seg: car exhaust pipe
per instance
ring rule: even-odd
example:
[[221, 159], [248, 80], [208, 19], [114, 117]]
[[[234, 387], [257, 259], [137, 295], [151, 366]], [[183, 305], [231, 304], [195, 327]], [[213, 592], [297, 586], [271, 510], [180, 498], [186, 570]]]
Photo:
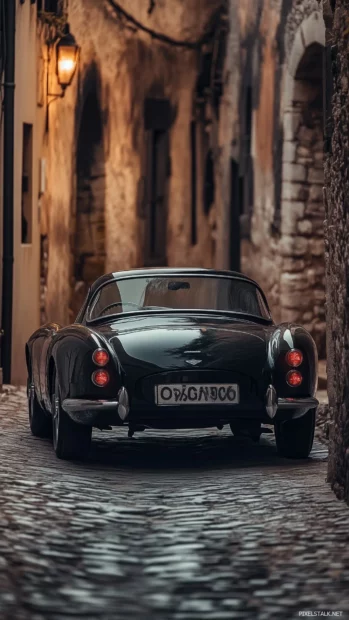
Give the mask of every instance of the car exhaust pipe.
[[275, 416], [278, 408], [278, 401], [276, 392], [275, 388], [271, 385], [269, 385], [266, 394], [266, 410], [268, 415], [272, 420]]

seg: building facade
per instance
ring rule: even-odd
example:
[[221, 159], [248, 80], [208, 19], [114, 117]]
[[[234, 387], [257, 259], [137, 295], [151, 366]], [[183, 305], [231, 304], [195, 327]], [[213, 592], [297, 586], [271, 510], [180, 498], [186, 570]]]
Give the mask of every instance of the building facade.
[[[145, 266], [198, 264], [212, 266], [215, 253], [215, 231], [212, 217], [214, 198], [213, 188], [214, 170], [210, 141], [211, 120], [205, 116], [203, 91], [210, 80], [216, 33], [222, 30], [226, 21], [219, 0], [174, 0], [170, 8], [163, 3], [129, 2], [70, 0], [67, 12], [70, 28], [80, 47], [79, 70], [64, 98], [54, 100], [48, 107], [48, 128], [44, 147], [47, 164], [47, 191], [42, 201], [41, 230], [42, 240], [43, 320], [54, 320], [64, 324], [73, 319], [90, 283], [103, 272]], [[206, 204], [201, 208], [202, 189], [206, 191]], [[53, 73], [51, 89], [55, 88]]]
[[216, 199], [216, 208], [220, 214], [218, 237], [221, 241], [215, 264], [239, 269], [260, 282], [267, 294], [275, 320], [300, 322], [311, 332], [318, 346], [320, 357], [325, 356], [325, 278], [323, 224], [324, 218], [323, 195], [323, 160], [322, 63], [325, 40], [325, 29], [321, 7], [317, 0], [251, 0], [242, 3], [230, 0], [230, 31], [225, 63], [227, 77], [223, 98], [218, 147], [218, 162], [222, 190]]
[[[9, 180], [3, 175], [5, 159], [13, 156], [13, 199], [11, 207], [13, 211], [13, 256], [7, 257], [13, 264], [13, 279], [12, 333], [10, 343], [12, 350], [12, 373], [11, 380], [15, 383], [22, 383], [26, 381], [24, 350], [25, 343], [29, 335], [37, 328], [40, 318], [40, 300], [39, 277], [40, 256], [39, 247], [40, 232], [39, 223], [40, 129], [43, 123], [41, 112], [37, 105], [37, 13], [36, 6], [29, 2], [16, 2], [15, 10], [14, 69], [15, 74], [14, 91], [14, 134], [11, 149], [12, 153], [4, 153], [4, 127], [8, 119], [2, 114], [0, 167], [1, 171], [2, 191]], [[13, 51], [9, 50], [10, 35], [5, 31], [6, 23], [2, 21], [2, 44], [5, 59]], [[3, 255], [3, 236], [11, 234], [1, 226], [1, 252]], [[7, 84], [5, 79], [3, 90], [3, 98], [12, 86]], [[1, 196], [1, 223], [3, 223], [3, 190]], [[1, 304], [9, 303], [6, 290]], [[10, 3], [5, 3], [5, 10], [10, 10]]]
[[[13, 382], [25, 381], [24, 342], [38, 324], [53, 320], [63, 325], [73, 321], [91, 282], [103, 272], [146, 266], [187, 265], [237, 269], [258, 280], [265, 290], [276, 321], [302, 322], [313, 334], [321, 357], [325, 355], [325, 279], [323, 230], [322, 63], [326, 32], [319, 0], [172, 0], [170, 9], [166, 2], [114, 0], [16, 0], [15, 194], [14, 199], [15, 226], [13, 330]], [[78, 66], [71, 85], [62, 92], [56, 73], [57, 47], [67, 23], [80, 49]]]
[[[73, 320], [91, 282], [103, 272], [140, 266], [199, 264], [209, 266], [213, 264], [215, 251], [214, 196], [214, 172], [210, 132], [211, 120], [206, 118], [204, 92], [213, 80], [218, 101], [221, 87], [219, 76], [211, 71], [217, 49], [216, 33], [224, 30], [227, 21], [219, 0], [174, 0], [170, 9], [163, 4], [106, 0], [97, 4], [94, 0], [16, 0], [14, 180], [14, 252], [12, 334], [12, 383], [26, 382], [24, 346], [28, 337], [42, 322], [55, 321], [63, 325]], [[78, 68], [70, 86], [63, 93], [57, 77], [57, 47], [67, 23], [80, 48]], [[204, 191], [206, 196], [205, 208], [199, 208]], [[219, 71], [220, 53], [216, 62]]]

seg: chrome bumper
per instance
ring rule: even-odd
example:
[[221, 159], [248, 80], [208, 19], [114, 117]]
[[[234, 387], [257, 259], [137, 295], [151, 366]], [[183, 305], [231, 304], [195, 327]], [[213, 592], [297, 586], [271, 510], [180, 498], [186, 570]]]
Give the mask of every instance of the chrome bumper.
[[126, 388], [122, 387], [118, 393], [118, 400], [106, 400], [98, 399], [100, 400], [77, 399], [65, 399], [62, 403], [62, 408], [69, 414], [75, 414], [81, 412], [86, 412], [88, 411], [96, 413], [103, 412], [117, 412], [121, 420], [123, 421], [127, 418], [129, 411], [129, 400]]
[[300, 398], [278, 398], [275, 389], [272, 385], [269, 385], [266, 395], [266, 410], [269, 417], [273, 419], [279, 410], [297, 410], [296, 415], [292, 416], [295, 418], [305, 414], [309, 410], [318, 406], [319, 402], [316, 398], [312, 397]]

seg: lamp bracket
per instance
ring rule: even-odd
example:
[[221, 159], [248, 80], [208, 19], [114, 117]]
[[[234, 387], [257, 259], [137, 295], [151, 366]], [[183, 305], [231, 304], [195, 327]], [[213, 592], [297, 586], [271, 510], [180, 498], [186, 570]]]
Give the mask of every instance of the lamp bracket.
[[48, 106], [55, 100], [59, 98], [63, 98], [65, 94], [65, 89], [62, 89], [61, 93], [47, 93], [47, 97], [51, 97], [51, 99], [47, 101], [47, 106]]

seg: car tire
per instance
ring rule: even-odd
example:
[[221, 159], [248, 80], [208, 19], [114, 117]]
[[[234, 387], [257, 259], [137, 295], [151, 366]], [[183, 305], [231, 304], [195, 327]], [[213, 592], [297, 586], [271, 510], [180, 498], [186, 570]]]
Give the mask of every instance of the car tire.
[[311, 409], [303, 416], [294, 420], [276, 422], [274, 427], [277, 450], [279, 455], [288, 458], [302, 459], [308, 457], [311, 451], [313, 443], [315, 427], [316, 409]]
[[28, 401], [29, 424], [32, 435], [39, 438], [48, 438], [52, 437], [52, 425], [50, 417], [43, 409], [40, 405], [35, 392], [34, 386], [28, 381], [27, 393]]
[[86, 459], [90, 451], [92, 432], [92, 427], [78, 424], [72, 420], [62, 408], [58, 383], [56, 378], [54, 392], [52, 396], [52, 420], [53, 446], [57, 457], [64, 460], [82, 460]]

